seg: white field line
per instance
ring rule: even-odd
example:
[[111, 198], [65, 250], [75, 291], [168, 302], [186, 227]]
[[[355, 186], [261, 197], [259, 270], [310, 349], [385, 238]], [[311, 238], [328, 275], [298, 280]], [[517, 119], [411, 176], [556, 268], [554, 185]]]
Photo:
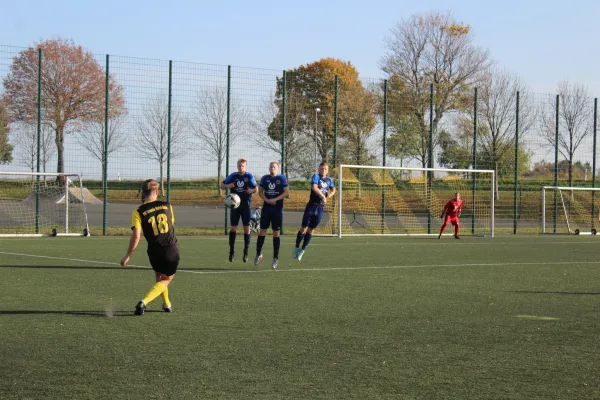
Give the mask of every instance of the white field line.
[[[412, 265], [381, 266], [365, 267], [342, 267], [320, 268], [307, 268], [279, 269], [275, 272], [320, 272], [337, 271], [360, 270], [406, 269], [413, 268], [442, 268], [465, 267], [492, 267], [515, 266], [550, 265], [600, 264], [600, 260], [596, 261], [575, 261], [553, 262], [531, 262], [517, 263], [513, 262], [509, 263], [488, 263], [480, 264], [476, 263], [470, 264], [446, 264]], [[71, 258], [4, 252], [0, 252], [0, 254], [24, 257], [40, 258], [60, 260], [75, 262], [82, 262], [86, 263], [119, 266], [119, 263]], [[216, 271], [196, 271], [183, 268], [179, 268], [177, 272], [183, 272], [199, 274], [215, 274], [248, 273], [262, 273], [269, 272], [272, 270], [242, 270], [234, 271], [230, 270]], [[127, 267], [150, 269], [150, 267], [130, 264]]]

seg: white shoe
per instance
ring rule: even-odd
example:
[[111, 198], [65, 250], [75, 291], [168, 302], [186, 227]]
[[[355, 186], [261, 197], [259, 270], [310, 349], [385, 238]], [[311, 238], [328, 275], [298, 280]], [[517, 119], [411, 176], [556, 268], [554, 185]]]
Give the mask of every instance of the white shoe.
[[299, 249], [295, 247], [294, 248], [292, 253], [292, 257], [294, 260], [297, 259], [298, 251]]
[[254, 265], [258, 265], [262, 259], [263, 257], [263, 255], [261, 254], [259, 255], [257, 255], [254, 260]]
[[276, 258], [274, 258], [272, 262], [272, 269], [276, 269], [278, 265], [278, 259]]
[[301, 261], [302, 258], [304, 253], [305, 253], [305, 250], [301, 249], [298, 249], [297, 256], [297, 260], [300, 261]]

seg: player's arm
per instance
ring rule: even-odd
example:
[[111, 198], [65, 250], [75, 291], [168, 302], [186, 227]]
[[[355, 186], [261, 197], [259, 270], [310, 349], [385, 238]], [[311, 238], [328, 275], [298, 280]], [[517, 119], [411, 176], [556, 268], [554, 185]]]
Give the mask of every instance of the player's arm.
[[449, 204], [450, 203], [446, 203], [446, 204], [443, 209], [442, 213], [440, 217], [442, 219], [444, 218], [448, 208]]
[[330, 190], [329, 190], [327, 198], [330, 198], [334, 196], [336, 192], [336, 188], [334, 187], [330, 187]]
[[462, 210], [462, 203], [461, 203], [457, 211], [457, 217], [460, 217]]
[[141, 235], [141, 229], [139, 228], [134, 228], [131, 235], [128, 249], [126, 254], [122, 259], [120, 263], [123, 267], [127, 265], [129, 261], [131, 256], [139, 243]]
[[127, 252], [120, 262], [121, 266], [126, 266], [129, 261], [131, 256], [139, 243], [141, 235], [141, 218], [139, 214], [137, 209], [132, 212], [132, 233], [129, 244]]
[[268, 203], [268, 199], [266, 197], [264, 193], [264, 188], [261, 186], [259, 186], [258, 189], [258, 193], [260, 198], [264, 201]]
[[323, 203], [326, 203], [327, 201], [327, 197], [324, 195], [322, 193], [319, 188], [319, 187], [316, 183], [312, 183], [311, 185], [311, 189], [316, 195], [322, 199]]
[[230, 189], [235, 187], [235, 185], [232, 181], [232, 178], [233, 174], [230, 174], [230, 175], [226, 177], [224, 181], [220, 184], [220, 188], [223, 189]]
[[258, 190], [258, 186], [253, 175], [251, 175], [251, 178], [249, 184], [251, 187], [247, 189], [247, 193], [250, 194], [256, 193]]

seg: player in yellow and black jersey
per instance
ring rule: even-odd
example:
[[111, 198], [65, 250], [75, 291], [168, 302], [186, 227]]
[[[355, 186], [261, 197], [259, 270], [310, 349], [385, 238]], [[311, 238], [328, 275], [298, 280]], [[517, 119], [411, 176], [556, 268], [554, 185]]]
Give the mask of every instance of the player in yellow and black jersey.
[[148, 243], [148, 256], [156, 277], [156, 282], [144, 298], [137, 303], [134, 315], [143, 315], [147, 304], [160, 295], [164, 301], [162, 307], [165, 312], [171, 312], [172, 308], [168, 293], [168, 287], [176, 273], [180, 258], [174, 225], [175, 220], [172, 207], [169, 202], [157, 200], [160, 184], [154, 180], [149, 179], [143, 182], [141, 189], [143, 204], [132, 212], [132, 234], [127, 252], [121, 261], [122, 267], [127, 265], [133, 252], [139, 243], [142, 231]]

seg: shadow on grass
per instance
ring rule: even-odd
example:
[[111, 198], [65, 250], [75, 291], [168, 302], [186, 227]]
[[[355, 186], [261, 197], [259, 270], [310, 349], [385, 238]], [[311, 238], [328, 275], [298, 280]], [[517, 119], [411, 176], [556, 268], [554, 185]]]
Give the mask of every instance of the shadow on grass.
[[[114, 317], [134, 317], [133, 310], [123, 311], [94, 311], [72, 310], [63, 310], [59, 311], [53, 310], [0, 310], [0, 315], [34, 315], [57, 314], [74, 315], [78, 316], [99, 317], [105, 318]], [[146, 312], [152, 312], [154, 311], [146, 310]]]
[[[134, 270], [146, 272], [147, 270], [151, 270], [151, 266], [142, 266], [134, 267], [130, 266], [124, 267], [118, 265], [112, 266], [85, 266], [77, 265], [73, 266], [59, 265], [52, 266], [46, 265], [0, 265], [0, 268], [21, 269], [66, 269], [75, 270], [79, 269], [88, 270]], [[180, 267], [178, 271], [228, 271], [251, 272], [255, 270], [249, 269], [226, 268], [208, 267], [204, 268], [188, 267]]]
[[151, 267], [123, 267], [118, 265], [110, 266], [87, 266], [75, 265], [75, 266], [57, 265], [53, 266], [51, 265], [0, 265], [0, 268], [23, 269], [85, 269], [108, 270], [136, 270], [145, 271]]
[[523, 290], [521, 291], [510, 291], [513, 293], [534, 294], [552, 294], [571, 295], [600, 295], [600, 292], [572, 292], [550, 291], [529, 291]]

